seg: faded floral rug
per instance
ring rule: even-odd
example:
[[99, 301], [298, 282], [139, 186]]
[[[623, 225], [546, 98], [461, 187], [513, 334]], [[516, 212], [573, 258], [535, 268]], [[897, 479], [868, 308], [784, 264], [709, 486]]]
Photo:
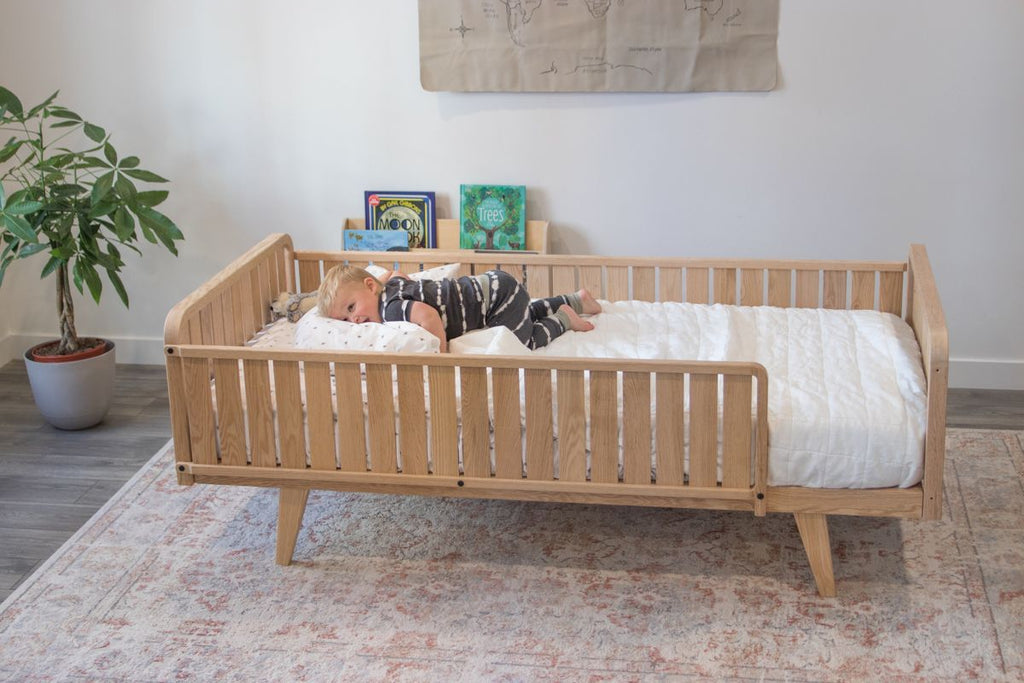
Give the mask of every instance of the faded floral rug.
[[1024, 432], [949, 430], [944, 520], [931, 522], [830, 517], [838, 599], [818, 598], [792, 516], [755, 517], [742, 513], [485, 501], [316, 492], [311, 495], [292, 567], [274, 564], [276, 490], [176, 484], [168, 445], [0, 608], [0, 680], [232, 680], [319, 681], [334, 680], [514, 681], [747, 679], [764, 680], [1022, 680], [1024, 676]]

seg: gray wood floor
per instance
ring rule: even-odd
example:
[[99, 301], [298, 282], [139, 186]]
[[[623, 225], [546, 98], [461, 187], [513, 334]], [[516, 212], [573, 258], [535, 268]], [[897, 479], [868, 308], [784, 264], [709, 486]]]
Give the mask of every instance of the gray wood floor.
[[[115, 402], [105, 421], [93, 429], [65, 433], [46, 424], [35, 409], [23, 362], [12, 361], [0, 369], [0, 600], [5, 598], [72, 535], [171, 437], [165, 376], [163, 366], [118, 365]], [[951, 390], [949, 397], [949, 426], [1024, 430], [1024, 391]]]

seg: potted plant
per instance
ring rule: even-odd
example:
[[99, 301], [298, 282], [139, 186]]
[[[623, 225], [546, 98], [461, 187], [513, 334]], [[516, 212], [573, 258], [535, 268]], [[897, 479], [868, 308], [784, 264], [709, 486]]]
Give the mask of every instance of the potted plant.
[[106, 131], [56, 102], [58, 92], [28, 110], [11, 91], [0, 86], [0, 285], [9, 266], [16, 260], [39, 254], [46, 257], [40, 277], [52, 276], [56, 284], [56, 310], [60, 338], [29, 349], [25, 356], [34, 398], [45, 418], [60, 429], [81, 429], [101, 422], [109, 407], [114, 377], [114, 344], [108, 340], [77, 336], [72, 288], [88, 293], [98, 305], [103, 291], [102, 272], [126, 308], [130, 299], [119, 275], [124, 265], [121, 248], [138, 253], [139, 235], [177, 255], [175, 242], [184, 238], [175, 223], [154, 208], [166, 199], [168, 192], [142, 189], [135, 183], [165, 183], [166, 179], [141, 168], [137, 156], [119, 156]]

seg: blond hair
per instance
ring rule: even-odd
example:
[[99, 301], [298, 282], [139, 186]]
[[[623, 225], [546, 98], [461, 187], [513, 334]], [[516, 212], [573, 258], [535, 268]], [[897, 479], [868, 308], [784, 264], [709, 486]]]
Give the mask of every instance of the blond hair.
[[367, 278], [371, 278], [380, 285], [380, 281], [363, 268], [344, 264], [332, 267], [326, 274], [318, 290], [318, 307], [321, 314], [326, 315], [332, 308], [335, 297], [340, 289], [344, 288], [356, 283], [361, 283]]

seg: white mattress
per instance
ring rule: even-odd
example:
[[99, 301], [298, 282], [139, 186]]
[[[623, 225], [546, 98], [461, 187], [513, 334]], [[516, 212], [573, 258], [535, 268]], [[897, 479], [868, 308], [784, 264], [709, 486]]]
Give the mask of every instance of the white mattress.
[[[586, 333], [567, 333], [544, 349], [530, 352], [505, 328], [477, 331], [450, 341], [452, 353], [727, 361], [754, 361], [766, 366], [769, 378], [769, 484], [837, 488], [872, 488], [916, 485], [922, 476], [926, 407], [925, 381], [919, 348], [910, 327], [896, 316], [880, 312], [635, 302], [603, 302], [604, 312], [590, 318], [596, 329]], [[294, 324], [281, 320], [268, 328], [251, 343], [262, 348], [294, 348]]]
[[919, 347], [909, 326], [897, 316], [873, 311], [858, 311], [635, 302], [604, 303], [604, 312], [591, 318], [596, 330], [585, 333], [568, 333], [544, 349], [528, 352], [504, 329], [479, 331], [450, 342], [454, 353], [530, 353], [537, 355], [759, 362], [767, 369], [769, 380], [769, 484], [835, 488], [868, 488], [916, 485], [921, 479], [926, 418], [926, 388]]

